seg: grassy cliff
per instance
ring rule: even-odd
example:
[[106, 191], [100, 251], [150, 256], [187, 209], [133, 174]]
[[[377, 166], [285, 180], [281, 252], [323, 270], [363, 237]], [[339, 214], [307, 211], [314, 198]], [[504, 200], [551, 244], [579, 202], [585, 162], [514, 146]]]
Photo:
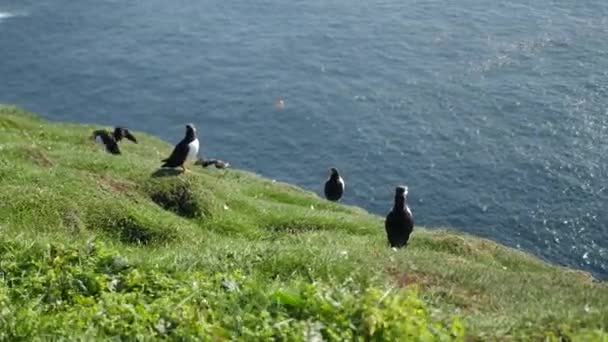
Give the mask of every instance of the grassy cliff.
[[416, 227], [408, 249], [394, 251], [386, 247], [383, 219], [358, 208], [331, 203], [297, 187], [271, 181], [244, 171], [193, 168], [191, 173], [158, 172], [159, 160], [170, 152], [171, 144], [135, 131], [140, 144], [122, 143], [123, 156], [110, 155], [94, 145], [89, 135], [96, 126], [48, 122], [14, 107], [0, 105], [0, 340], [60, 339], [65, 337], [140, 339], [166, 338], [184, 340], [369, 340], [434, 340], [543, 339], [608, 340], [608, 286], [581, 272], [553, 266], [527, 254], [500, 245], [494, 242], [449, 231]]

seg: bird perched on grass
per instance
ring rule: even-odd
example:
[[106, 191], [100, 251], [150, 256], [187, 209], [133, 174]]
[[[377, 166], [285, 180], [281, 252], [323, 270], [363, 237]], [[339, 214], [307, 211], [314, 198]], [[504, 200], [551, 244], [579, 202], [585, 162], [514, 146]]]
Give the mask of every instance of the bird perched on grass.
[[196, 130], [193, 124], [186, 124], [186, 130], [185, 137], [176, 145], [170, 156], [162, 161], [163, 163], [161, 167], [175, 168], [180, 167], [186, 172], [186, 168], [184, 165], [188, 158], [193, 159], [197, 158], [199, 147], [199, 141], [197, 137]]
[[385, 225], [388, 241], [391, 247], [400, 248], [406, 246], [414, 227], [414, 223], [412, 214], [406, 202], [406, 198], [408, 193], [408, 188], [405, 186], [398, 186], [396, 188], [393, 208], [386, 217]]
[[338, 201], [342, 196], [345, 188], [345, 184], [342, 178], [341, 178], [337, 169], [332, 167], [330, 170], [330, 178], [326, 181], [324, 189], [325, 196], [328, 200], [333, 201]]
[[121, 127], [115, 127], [114, 132], [109, 132], [105, 129], [93, 131], [93, 137], [97, 143], [104, 144], [106, 151], [112, 154], [122, 154], [118, 146], [118, 142], [125, 138], [135, 143], [137, 143], [136, 139], [130, 132], [127, 128]]
[[201, 158], [202, 159], [198, 159], [195, 163], [195, 165], [200, 165], [204, 168], [209, 167], [207, 166], [213, 165], [218, 169], [223, 169], [229, 167], [230, 165], [229, 163], [218, 159], [211, 159], [205, 160]]

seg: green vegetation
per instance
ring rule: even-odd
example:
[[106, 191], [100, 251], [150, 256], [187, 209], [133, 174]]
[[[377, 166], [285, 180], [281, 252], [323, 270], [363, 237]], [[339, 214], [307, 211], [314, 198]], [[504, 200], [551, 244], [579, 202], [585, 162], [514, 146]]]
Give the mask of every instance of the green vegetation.
[[140, 144], [122, 143], [123, 156], [108, 155], [89, 138], [94, 126], [47, 122], [17, 108], [0, 106], [0, 340], [70, 339], [142, 339], [167, 338], [179, 340], [346, 340], [496, 340], [563, 339], [608, 341], [608, 286], [585, 273], [552, 266], [534, 257], [490, 241], [444, 230], [415, 229], [409, 248], [397, 251], [387, 249], [382, 218], [353, 207], [327, 202], [312, 193], [242, 171], [193, 168], [188, 174], [158, 170], [161, 158], [169, 153], [172, 145], [135, 131]]

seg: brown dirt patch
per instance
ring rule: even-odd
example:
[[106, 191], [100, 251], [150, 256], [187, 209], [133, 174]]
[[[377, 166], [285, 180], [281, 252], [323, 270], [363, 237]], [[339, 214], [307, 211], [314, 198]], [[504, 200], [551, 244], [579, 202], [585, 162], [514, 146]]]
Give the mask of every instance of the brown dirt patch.
[[80, 215], [77, 210], [73, 209], [68, 209], [63, 215], [63, 222], [66, 228], [72, 233], [78, 233], [84, 230], [85, 226], [80, 217]]
[[387, 271], [395, 281], [396, 285], [400, 287], [417, 286], [426, 293], [430, 294], [434, 301], [451, 304], [468, 313], [476, 312], [491, 305], [491, 301], [486, 294], [478, 290], [465, 288], [461, 285], [452, 282], [448, 279], [444, 279], [440, 275], [423, 272], [416, 270], [404, 271], [392, 266]]
[[412, 272], [410, 273], [403, 273], [397, 276], [396, 275], [396, 280], [399, 286], [403, 287], [416, 284], [424, 286], [428, 285], [432, 283], [432, 281], [429, 276], [423, 273], [417, 272]]
[[106, 175], [99, 176], [99, 178], [102, 185], [114, 192], [126, 194], [135, 193], [135, 185], [132, 183], [118, 181]]
[[39, 148], [33, 146], [29, 146], [24, 148], [24, 149], [26, 153], [33, 162], [40, 166], [48, 168], [53, 167], [56, 163], [52, 160], [42, 152]]
[[414, 270], [408, 271], [401, 271], [394, 267], [389, 267], [387, 271], [395, 281], [399, 287], [404, 287], [414, 285], [418, 285], [422, 287], [426, 287], [431, 286], [438, 283], [438, 279], [434, 275], [427, 273], [419, 271]]

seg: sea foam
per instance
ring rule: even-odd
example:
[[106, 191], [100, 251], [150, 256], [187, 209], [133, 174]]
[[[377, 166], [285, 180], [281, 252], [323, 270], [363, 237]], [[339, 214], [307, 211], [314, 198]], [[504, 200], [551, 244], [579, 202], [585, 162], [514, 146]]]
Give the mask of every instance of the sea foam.
[[15, 17], [20, 16], [24, 15], [23, 14], [12, 12], [4, 12], [0, 11], [0, 22], [4, 21], [6, 19]]

